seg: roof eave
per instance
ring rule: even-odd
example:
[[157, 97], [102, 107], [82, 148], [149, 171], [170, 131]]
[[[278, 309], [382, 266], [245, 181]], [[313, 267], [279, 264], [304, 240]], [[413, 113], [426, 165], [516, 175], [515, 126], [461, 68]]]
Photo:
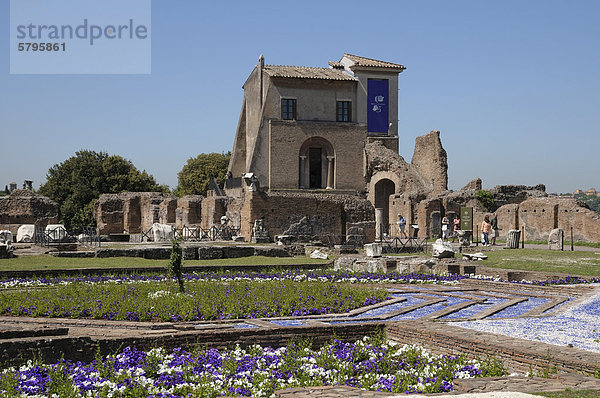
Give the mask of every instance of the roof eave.
[[407, 67], [393, 67], [373, 66], [369, 66], [357, 64], [356, 64], [349, 67], [353, 72], [356, 71], [364, 71], [387, 72], [394, 72], [399, 73], [403, 72], [406, 68]]

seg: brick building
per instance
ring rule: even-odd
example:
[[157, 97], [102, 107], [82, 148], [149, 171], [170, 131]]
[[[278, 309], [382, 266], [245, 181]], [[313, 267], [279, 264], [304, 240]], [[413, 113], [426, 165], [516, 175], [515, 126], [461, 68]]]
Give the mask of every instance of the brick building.
[[233, 175], [237, 177], [248, 172], [254, 172], [262, 187], [271, 191], [285, 189], [331, 189], [364, 192], [366, 167], [364, 147], [368, 141], [379, 141], [392, 150], [398, 152], [398, 75], [406, 68], [399, 64], [381, 61], [345, 53], [339, 62], [329, 62], [329, 68], [313, 67], [266, 65], [262, 56], [243, 86], [244, 91], [243, 104], [233, 148], [230, 169]]

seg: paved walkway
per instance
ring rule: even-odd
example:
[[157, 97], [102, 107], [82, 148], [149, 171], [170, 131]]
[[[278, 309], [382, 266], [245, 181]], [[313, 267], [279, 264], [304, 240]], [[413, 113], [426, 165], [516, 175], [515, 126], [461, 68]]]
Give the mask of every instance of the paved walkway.
[[[560, 374], [548, 378], [534, 377], [506, 377], [484, 378], [461, 380], [455, 380], [455, 389], [452, 393], [432, 394], [419, 394], [409, 395], [409, 397], [464, 398], [521, 398], [540, 397], [531, 393], [564, 391], [565, 389], [578, 390], [597, 390], [600, 396], [600, 379], [585, 376], [578, 374]], [[324, 386], [326, 387], [292, 388], [275, 392], [276, 396], [282, 398], [307, 398], [326, 397], [331, 398], [361, 397], [402, 398], [408, 396], [404, 394], [400, 395], [379, 392], [365, 391], [356, 388], [345, 386]]]

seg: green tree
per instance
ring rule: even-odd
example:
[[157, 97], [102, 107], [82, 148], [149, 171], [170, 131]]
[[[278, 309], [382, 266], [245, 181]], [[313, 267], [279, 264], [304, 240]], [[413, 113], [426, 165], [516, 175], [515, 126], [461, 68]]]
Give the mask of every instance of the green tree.
[[172, 239], [172, 245], [170, 259], [168, 269], [168, 275], [170, 278], [175, 277], [177, 281], [178, 285], [178, 289], [180, 293], [185, 293], [182, 266], [182, 251], [179, 239]]
[[482, 205], [487, 211], [491, 211], [495, 210], [495, 204], [492, 193], [491, 192], [484, 190], [479, 190], [476, 195], [476, 198]]
[[52, 166], [46, 175], [47, 181], [39, 188], [39, 193], [49, 197], [59, 204], [62, 222], [69, 231], [82, 227], [94, 225], [93, 212], [93, 205], [101, 194], [108, 193], [155, 191], [167, 192], [169, 188], [157, 184], [153, 177], [144, 171], [140, 172], [131, 162], [119, 156], [88, 150], [80, 150], [72, 157], [59, 164]]
[[228, 153], [217, 153], [201, 154], [194, 158], [190, 158], [182, 169], [178, 174], [178, 184], [176, 193], [179, 197], [192, 194], [202, 195], [206, 195], [209, 185], [210, 178], [215, 178], [220, 186], [225, 180], [231, 154], [229, 151]]

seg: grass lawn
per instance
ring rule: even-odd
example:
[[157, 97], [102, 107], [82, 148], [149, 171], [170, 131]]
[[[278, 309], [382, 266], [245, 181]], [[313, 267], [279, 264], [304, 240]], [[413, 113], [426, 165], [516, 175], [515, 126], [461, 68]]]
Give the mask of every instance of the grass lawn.
[[[132, 257], [86, 258], [60, 258], [47, 255], [40, 255], [34, 256], [24, 255], [14, 258], [0, 260], [0, 271], [15, 270], [35, 270], [58, 269], [99, 268], [128, 268], [143, 267], [150, 268], [154, 267], [164, 269], [170, 260], [155, 260]], [[308, 257], [287, 257], [282, 258], [259, 256], [244, 257], [225, 259], [203, 260], [183, 260], [184, 272], [186, 266], [190, 266], [211, 265], [215, 266], [224, 265], [255, 265], [260, 266], [309, 264], [322, 265], [326, 264], [329, 260], [312, 259]]]
[[542, 272], [553, 272], [574, 275], [600, 276], [600, 255], [593, 251], [576, 251], [572, 252], [568, 251], [553, 251], [542, 249], [506, 249], [502, 250], [485, 251], [485, 254], [488, 255], [488, 259], [478, 264], [489, 267]]

